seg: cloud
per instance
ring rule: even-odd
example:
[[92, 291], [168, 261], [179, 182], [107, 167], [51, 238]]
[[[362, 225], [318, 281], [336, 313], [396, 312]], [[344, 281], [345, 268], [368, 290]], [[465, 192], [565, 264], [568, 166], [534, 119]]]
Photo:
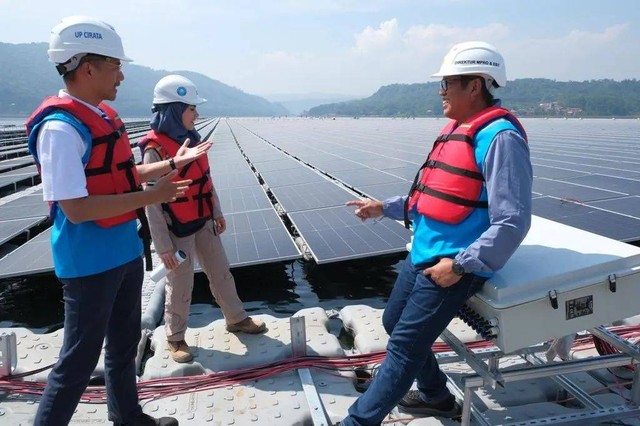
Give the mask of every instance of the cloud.
[[377, 29], [367, 26], [361, 33], [356, 35], [356, 45], [354, 48], [355, 52], [366, 53], [383, 48], [387, 48], [399, 39], [398, 28], [398, 22], [396, 18], [395, 18], [382, 22]]

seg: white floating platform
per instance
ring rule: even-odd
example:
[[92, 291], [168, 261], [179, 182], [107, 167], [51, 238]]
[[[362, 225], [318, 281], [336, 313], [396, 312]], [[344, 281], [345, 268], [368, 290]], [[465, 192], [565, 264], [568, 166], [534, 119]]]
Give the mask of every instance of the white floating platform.
[[[275, 376], [236, 385], [149, 401], [141, 401], [144, 411], [154, 416], [174, 416], [184, 425], [312, 425], [311, 414], [297, 371], [289, 371]], [[155, 328], [150, 346], [155, 352], [146, 362], [141, 379], [188, 376], [250, 367], [289, 357], [291, 341], [288, 318], [277, 318], [267, 315], [257, 315], [268, 324], [269, 331], [261, 335], [236, 334], [227, 332], [221, 318], [207, 325], [189, 329], [186, 339], [194, 352], [194, 361], [185, 365], [174, 362], [167, 351], [163, 327]], [[474, 403], [496, 424], [531, 419], [541, 414], [578, 416], [584, 411], [575, 403], [559, 404], [560, 387], [550, 379], [536, 379], [510, 383], [503, 389], [482, 388], [474, 396]], [[354, 386], [355, 376], [353, 372], [341, 372], [311, 369], [316, 389], [331, 421], [335, 422], [346, 416], [348, 408], [359, 395]], [[387, 339], [381, 324], [381, 310], [362, 305], [344, 307], [339, 314], [344, 326], [354, 334], [355, 349], [347, 353], [367, 353], [384, 349]], [[39, 336], [24, 329], [0, 329], [0, 334], [16, 332], [18, 340], [18, 373], [42, 367], [55, 361], [62, 341], [62, 331]], [[346, 354], [336, 336], [338, 330], [330, 330], [331, 323], [325, 311], [319, 308], [303, 309], [294, 315], [305, 317], [308, 353], [326, 356], [338, 356]], [[38, 397], [0, 394], [0, 425], [31, 425], [37, 409]], [[105, 424], [107, 416], [105, 403], [80, 403], [72, 421], [72, 425]], [[570, 376], [586, 391], [598, 393], [597, 400], [604, 404], [613, 406], [621, 404], [621, 397], [603, 389], [603, 385], [586, 373], [577, 373]], [[391, 425], [458, 425], [454, 420], [434, 418], [413, 419], [394, 410], [390, 415]], [[441, 364], [451, 379], [457, 382], [473, 371], [464, 363], [442, 357]], [[462, 341], [476, 341], [476, 333], [459, 321], [454, 321], [449, 328]], [[524, 360], [513, 356], [501, 359], [501, 367], [522, 365]], [[24, 380], [46, 380], [47, 371]], [[219, 311], [212, 308], [209, 317], [220, 318]], [[627, 424], [640, 425], [638, 420], [625, 420]], [[95, 375], [102, 374], [99, 367]]]

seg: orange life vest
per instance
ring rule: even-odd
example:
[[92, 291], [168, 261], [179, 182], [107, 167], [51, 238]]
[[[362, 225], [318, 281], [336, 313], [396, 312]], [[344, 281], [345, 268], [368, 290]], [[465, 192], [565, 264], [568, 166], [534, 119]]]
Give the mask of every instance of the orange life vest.
[[494, 106], [486, 109], [462, 124], [452, 121], [442, 130], [425, 162], [418, 172], [410, 190], [405, 209], [406, 226], [408, 223], [407, 212], [416, 206], [418, 213], [435, 220], [450, 224], [458, 224], [467, 218], [475, 208], [488, 208], [487, 200], [480, 200], [485, 179], [476, 161], [474, 139], [477, 133], [483, 128], [494, 121], [503, 118], [512, 122], [526, 140], [526, 134], [521, 124], [509, 111], [501, 107]]
[[[169, 229], [178, 237], [191, 235], [202, 227], [206, 221], [213, 218], [213, 185], [210, 175], [210, 168], [207, 156], [203, 155], [194, 161], [186, 165], [179, 170], [179, 178], [192, 180], [186, 193], [172, 202], [162, 204], [163, 210], [168, 214], [171, 221], [168, 225]], [[181, 144], [164, 134], [152, 130], [138, 143], [143, 153], [149, 149], [154, 149], [162, 159], [169, 159], [175, 156]]]
[[[124, 124], [115, 110], [103, 103], [98, 106], [105, 114], [109, 121], [99, 116], [92, 110], [85, 105], [71, 98], [61, 98], [53, 96], [46, 98], [43, 102], [32, 114], [27, 121], [27, 136], [31, 133], [32, 129], [46, 117], [58, 110], [62, 110], [70, 114], [87, 127], [91, 133], [91, 153], [84, 170], [86, 177], [88, 194], [93, 195], [119, 194], [143, 190], [135, 167], [134, 158]], [[106, 227], [118, 225], [137, 218], [140, 212], [132, 211], [120, 215], [95, 221], [99, 226]]]

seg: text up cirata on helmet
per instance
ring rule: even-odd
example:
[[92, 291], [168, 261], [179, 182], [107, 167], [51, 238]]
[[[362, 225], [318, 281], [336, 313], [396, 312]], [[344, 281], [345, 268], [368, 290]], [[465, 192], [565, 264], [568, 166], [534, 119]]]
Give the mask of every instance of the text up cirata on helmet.
[[154, 88], [153, 104], [156, 105], [165, 104], [175, 102], [181, 102], [190, 105], [198, 105], [207, 101], [198, 95], [197, 87], [192, 81], [185, 77], [180, 75], [168, 75], [158, 81]]
[[129, 62], [133, 60], [125, 55], [122, 42], [114, 27], [103, 21], [94, 18], [81, 16], [72, 16], [65, 18], [51, 30], [48, 53], [50, 61], [59, 64], [63, 64], [75, 56], [90, 53], [114, 58]]
[[457, 44], [445, 55], [439, 71], [431, 76], [436, 77], [442, 77], [458, 75], [480, 75], [491, 78], [497, 87], [504, 87], [507, 82], [506, 71], [503, 57], [494, 46], [488, 43], [479, 41], [471, 41]]

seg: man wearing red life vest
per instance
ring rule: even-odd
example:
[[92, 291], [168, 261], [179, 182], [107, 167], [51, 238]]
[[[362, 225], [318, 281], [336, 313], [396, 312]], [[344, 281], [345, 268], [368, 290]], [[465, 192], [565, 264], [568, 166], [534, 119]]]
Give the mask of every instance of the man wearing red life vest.
[[[65, 83], [65, 89], [43, 101], [27, 121], [29, 147], [42, 176], [44, 200], [50, 202], [52, 224], [51, 241], [55, 272], [62, 283], [65, 303], [64, 338], [58, 361], [49, 375], [46, 388], [39, 403], [34, 425], [68, 425], [97, 363], [104, 343], [105, 350], [104, 365], [109, 420], [116, 425], [178, 425], [177, 420], [169, 417], [157, 419], [143, 413], [138, 401], [135, 359], [141, 332], [141, 289], [143, 277], [142, 246], [137, 230], [137, 217], [144, 218], [144, 205], [175, 200], [187, 190], [190, 180], [171, 181], [176, 175], [169, 161], [136, 167], [124, 124], [113, 109], [102, 101], [115, 101], [118, 86], [123, 81], [122, 62], [132, 60], [125, 55], [120, 37], [111, 25], [89, 17], [68, 17], [52, 29], [48, 53]], [[206, 154], [209, 144], [194, 148], [182, 147], [170, 161], [180, 168]], [[156, 186], [143, 192], [139, 183], [157, 178]]]
[[[418, 416], [454, 417], [460, 413], [459, 405], [446, 386], [447, 381], [430, 348], [468, 298], [481, 289], [486, 279], [503, 266], [523, 240], [530, 227], [532, 174], [526, 133], [518, 120], [493, 97], [493, 92], [507, 83], [503, 57], [492, 45], [482, 42], [466, 42], [454, 46], [445, 57], [439, 71], [433, 76], [441, 78], [440, 92], [445, 116], [451, 119], [439, 135], [411, 187], [408, 196], [390, 198], [381, 202], [357, 200], [346, 203], [356, 207], [355, 214], [363, 220], [382, 216], [413, 223], [414, 237], [412, 247], [393, 288], [383, 315], [383, 325], [390, 336], [386, 358], [366, 392], [353, 404], [341, 425], [379, 425], [396, 404], [400, 411]], [[409, 390], [415, 378], [418, 390]]]

